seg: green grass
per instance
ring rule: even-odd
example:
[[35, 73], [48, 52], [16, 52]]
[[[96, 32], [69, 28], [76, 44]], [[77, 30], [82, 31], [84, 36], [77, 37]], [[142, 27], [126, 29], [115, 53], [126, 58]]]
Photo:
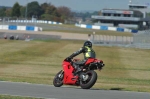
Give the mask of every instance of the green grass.
[[[0, 80], [2, 81], [25, 82], [43, 84], [52, 84], [53, 79], [55, 75], [58, 71], [62, 69], [62, 63], [63, 59], [70, 55], [75, 51], [79, 49], [83, 45], [83, 41], [78, 41], [56, 40], [45, 40], [47, 41], [42, 40], [30, 41], [31, 42], [20, 41], [0, 40], [0, 50], [1, 48], [0, 55]], [[96, 83], [93, 87], [94, 88], [109, 90], [124, 90], [131, 91], [150, 92], [150, 64], [149, 66], [150, 58], [150, 50], [147, 50], [130, 48], [112, 47], [95, 46], [93, 47], [96, 52], [97, 56], [98, 59], [102, 59], [106, 65], [103, 69], [102, 71], [96, 71], [98, 75], [98, 79]], [[77, 58], [83, 58], [82, 54], [76, 57]]]
[[74, 25], [62, 24], [64, 25], [58, 25], [44, 24], [39, 24], [37, 25], [43, 28], [43, 31], [55, 31], [60, 32], [71, 33], [75, 33], [88, 34], [92, 34], [94, 32], [97, 34], [104, 35], [108, 35], [123, 36], [132, 36], [132, 33], [126, 32], [111, 31], [104, 30], [90, 29], [83, 28], [77, 27]]
[[44, 99], [42, 98], [38, 98], [26, 97], [16, 96], [4, 95], [0, 95], [0, 99]]

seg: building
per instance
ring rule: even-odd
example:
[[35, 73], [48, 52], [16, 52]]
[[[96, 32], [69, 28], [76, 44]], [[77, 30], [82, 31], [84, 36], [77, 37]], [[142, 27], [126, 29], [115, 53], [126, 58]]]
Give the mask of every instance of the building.
[[101, 15], [92, 15], [92, 19], [95, 23], [94, 24], [96, 25], [100, 25], [114, 27], [118, 27], [134, 29], [138, 29], [140, 30], [150, 28], [150, 8], [149, 10], [148, 5], [134, 4], [133, 5], [131, 1], [130, 2], [128, 5], [129, 9], [102, 9], [101, 11]]

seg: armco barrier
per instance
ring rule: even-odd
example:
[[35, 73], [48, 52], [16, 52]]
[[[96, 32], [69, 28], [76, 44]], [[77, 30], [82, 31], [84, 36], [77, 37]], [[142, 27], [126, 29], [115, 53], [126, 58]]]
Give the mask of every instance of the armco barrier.
[[124, 32], [131, 32], [131, 30], [126, 28], [125, 27]]
[[108, 27], [108, 30], [115, 31], [116, 31], [116, 27]]
[[85, 24], [81, 24], [80, 27], [82, 28], [86, 28], [86, 25]]
[[131, 30], [132, 33], [137, 33], [139, 31], [137, 30]]
[[94, 29], [105, 30], [117, 31], [121, 32], [125, 32], [138, 33], [138, 30], [135, 30], [124, 28], [113, 27], [103, 26], [89, 25], [87, 25], [83, 24], [79, 25], [76, 24], [74, 25], [79, 27], [80, 26], [82, 28]]
[[26, 26], [17, 26], [17, 30], [24, 30], [25, 31], [26, 30]]
[[1, 27], [0, 25], [1, 29], [6, 30], [8, 30], [8, 25], [1, 25]]
[[117, 31], [124, 32], [124, 28], [117, 28]]
[[42, 31], [42, 28], [41, 27], [27, 26], [23, 26], [9, 25], [0, 25], [0, 29], [5, 30], [18, 30], [31, 31]]
[[108, 26], [100, 26], [100, 30], [108, 30]]
[[0, 25], [0, 29], [3, 29], [2, 26], [3, 25]]
[[9, 30], [17, 30], [17, 26], [15, 25], [10, 25], [8, 26]]
[[86, 25], [86, 28], [91, 29], [92, 29], [92, 25]]
[[57, 24], [62, 25], [62, 23], [53, 21], [49, 21], [41, 20], [10, 20], [9, 22], [22, 23], [39, 23], [52, 24]]
[[32, 26], [26, 26], [26, 30], [29, 31], [34, 31], [34, 28], [36, 27]]
[[100, 29], [100, 26], [92, 26], [92, 29]]

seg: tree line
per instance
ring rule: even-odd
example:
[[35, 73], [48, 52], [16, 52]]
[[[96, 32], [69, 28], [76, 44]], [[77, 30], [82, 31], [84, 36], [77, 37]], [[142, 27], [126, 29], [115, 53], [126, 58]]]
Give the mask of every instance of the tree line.
[[17, 2], [14, 4], [12, 8], [6, 8], [4, 7], [0, 8], [0, 17], [6, 17], [21, 18], [26, 18], [31, 19], [33, 17], [39, 19], [48, 20], [52, 20], [60, 22], [64, 22], [67, 19], [69, 19], [73, 17], [72, 13], [70, 9], [71, 8], [69, 8], [65, 6], [56, 7], [50, 3], [44, 3], [40, 4], [36, 1], [34, 1], [29, 3], [25, 6], [22, 6]]
[[57, 7], [50, 3], [45, 2], [45, 3], [40, 4], [36, 1], [34, 1], [29, 3], [25, 6], [20, 5], [18, 2], [15, 3], [12, 8], [10, 7], [1, 7], [0, 10], [0, 17], [5, 17], [20, 18], [24, 18], [31, 19], [32, 17], [43, 20], [51, 20], [59, 22], [65, 22], [65, 20], [74, 20], [74, 17], [79, 17], [83, 19], [84, 22], [86, 18], [90, 18], [92, 14], [97, 14], [98, 12], [89, 13], [89, 12], [84, 13], [79, 12], [75, 12], [71, 11], [71, 9], [65, 6], [63, 6]]

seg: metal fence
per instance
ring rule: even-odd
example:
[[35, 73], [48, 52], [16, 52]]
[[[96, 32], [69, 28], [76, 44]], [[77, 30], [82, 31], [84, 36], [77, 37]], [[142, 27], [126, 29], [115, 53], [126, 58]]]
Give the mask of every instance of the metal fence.
[[30, 23], [28, 19], [27, 21], [25, 18], [10, 18], [4, 17], [6, 18], [2, 18], [0, 22], [0, 25], [11, 25], [24, 26], [37, 26], [37, 23], [35, 19], [31, 21], [30, 19]]
[[127, 36], [116, 36], [102, 35], [93, 35], [92, 37], [93, 41], [92, 39], [93, 44], [97, 45], [108, 46], [128, 46], [132, 44], [133, 44], [133, 37]]
[[136, 34], [133, 34], [133, 46], [137, 48], [146, 49], [150, 49], [150, 30], [146, 30], [144, 31], [140, 31]]
[[112, 46], [127, 47], [137, 48], [144, 49], [150, 49], [150, 30], [145, 30], [147, 31], [140, 31], [137, 33], [133, 34], [133, 36], [129, 37], [131, 36], [117, 36], [101, 35], [92, 35], [91, 38], [94, 45], [108, 46]]

